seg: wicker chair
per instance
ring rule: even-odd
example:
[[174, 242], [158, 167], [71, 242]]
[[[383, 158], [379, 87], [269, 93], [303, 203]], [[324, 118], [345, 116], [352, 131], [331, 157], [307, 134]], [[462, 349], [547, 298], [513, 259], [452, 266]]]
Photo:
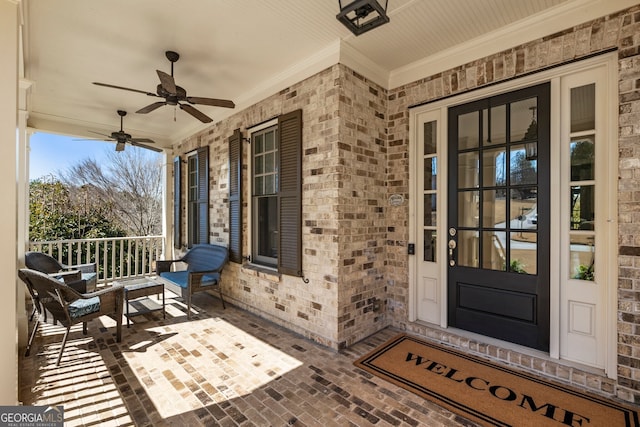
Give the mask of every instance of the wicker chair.
[[[25, 264], [27, 268], [49, 274], [55, 274], [57, 278], [63, 278], [65, 283], [81, 293], [91, 292], [95, 291], [97, 282], [97, 271], [95, 263], [91, 263], [75, 265], [68, 265], [60, 263], [54, 258], [44, 253], [32, 251], [25, 254]], [[76, 277], [74, 271], [79, 271], [82, 277]]]
[[[28, 288], [30, 294], [34, 300], [34, 305], [38, 304], [37, 311], [41, 314], [48, 311], [56, 321], [66, 328], [57, 360], [56, 365], [59, 365], [70, 330], [71, 326], [83, 322], [83, 333], [87, 335], [87, 321], [105, 315], [113, 318], [116, 322], [116, 339], [120, 343], [122, 326], [124, 289], [122, 285], [112, 286], [99, 291], [85, 294], [79, 293], [67, 285], [63, 281], [38, 271], [26, 268], [18, 270], [18, 275]], [[36, 321], [34, 328], [30, 336], [24, 356], [28, 355], [40, 321]]]

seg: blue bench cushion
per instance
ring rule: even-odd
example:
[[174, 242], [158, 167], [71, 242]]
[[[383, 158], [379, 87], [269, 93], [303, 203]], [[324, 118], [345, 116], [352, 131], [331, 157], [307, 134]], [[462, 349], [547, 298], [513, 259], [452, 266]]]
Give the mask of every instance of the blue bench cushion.
[[[174, 283], [182, 288], [187, 288], [188, 282], [188, 277], [189, 271], [176, 271], [174, 272], [164, 272], [160, 274], [160, 277], [165, 279]], [[206, 274], [208, 275], [203, 276], [201, 286], [210, 286], [215, 285], [218, 281], [220, 277], [219, 273]]]
[[68, 307], [70, 316], [72, 319], [76, 319], [85, 315], [96, 312], [100, 311], [100, 299], [98, 296], [86, 299], [79, 299], [71, 303]]

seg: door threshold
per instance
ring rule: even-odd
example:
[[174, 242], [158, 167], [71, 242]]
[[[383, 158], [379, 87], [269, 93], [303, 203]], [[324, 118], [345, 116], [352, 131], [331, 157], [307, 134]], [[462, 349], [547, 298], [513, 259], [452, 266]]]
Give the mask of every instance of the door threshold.
[[[521, 368], [574, 385], [581, 388], [586, 388], [602, 395], [613, 396], [613, 380], [607, 377], [604, 370], [568, 360], [551, 358], [549, 353], [501, 340], [475, 333], [455, 328], [447, 328], [421, 321], [417, 321], [406, 324], [406, 332], [429, 338], [451, 346], [456, 349], [463, 351], [469, 351], [477, 355], [487, 357], [497, 362]], [[586, 376], [598, 377], [598, 381], [587, 381]]]

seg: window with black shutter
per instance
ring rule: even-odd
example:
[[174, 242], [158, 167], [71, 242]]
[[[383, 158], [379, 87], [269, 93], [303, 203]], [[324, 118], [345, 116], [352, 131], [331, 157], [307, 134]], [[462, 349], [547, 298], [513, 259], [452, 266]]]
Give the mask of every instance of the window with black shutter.
[[252, 223], [251, 244], [251, 258], [253, 263], [277, 268], [280, 273], [302, 277], [302, 259], [301, 216], [302, 110], [297, 110], [281, 116], [271, 124], [267, 124], [251, 134], [252, 158], [251, 185], [251, 219]]
[[208, 156], [208, 145], [197, 149], [196, 153], [187, 158], [188, 212], [188, 247], [201, 243], [208, 243], [209, 231], [209, 191]]

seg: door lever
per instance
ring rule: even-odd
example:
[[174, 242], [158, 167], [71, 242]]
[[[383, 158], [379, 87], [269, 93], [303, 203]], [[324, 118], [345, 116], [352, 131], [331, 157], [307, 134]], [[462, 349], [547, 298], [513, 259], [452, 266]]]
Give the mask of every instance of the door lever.
[[455, 266], [454, 251], [457, 245], [456, 241], [454, 239], [450, 239], [448, 242], [449, 263], [450, 266]]

